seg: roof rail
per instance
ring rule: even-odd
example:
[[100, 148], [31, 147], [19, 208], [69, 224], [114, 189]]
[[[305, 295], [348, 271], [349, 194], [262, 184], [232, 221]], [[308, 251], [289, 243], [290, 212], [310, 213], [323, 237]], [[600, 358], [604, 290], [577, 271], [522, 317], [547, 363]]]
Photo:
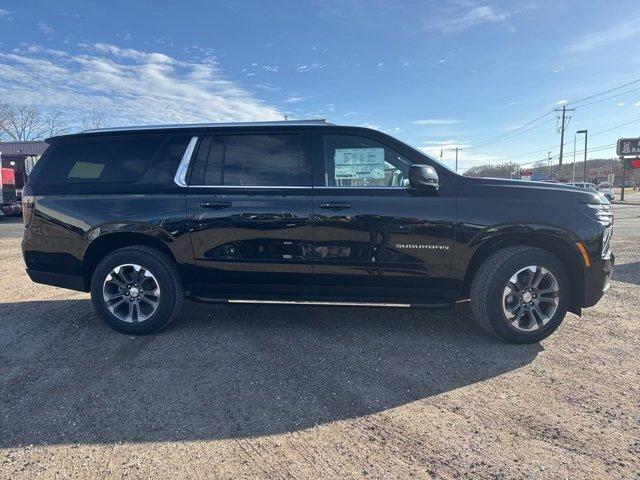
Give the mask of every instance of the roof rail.
[[122, 131], [152, 130], [175, 129], [183, 128], [187, 129], [198, 128], [225, 127], [245, 127], [278, 126], [333, 125], [324, 119], [310, 119], [306, 120], [269, 121], [253, 122], [235, 122], [213, 123], [180, 124], [158, 125], [148, 125], [120, 127], [114, 127], [91, 129], [84, 130], [79, 133], [113, 132]]

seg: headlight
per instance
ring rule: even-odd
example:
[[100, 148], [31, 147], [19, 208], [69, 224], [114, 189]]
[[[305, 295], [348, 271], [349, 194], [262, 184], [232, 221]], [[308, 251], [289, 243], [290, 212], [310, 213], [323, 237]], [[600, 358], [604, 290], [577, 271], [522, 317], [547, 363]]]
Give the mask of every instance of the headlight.
[[586, 204], [587, 207], [589, 207], [590, 211], [597, 220], [603, 223], [608, 225], [613, 223], [613, 213], [612, 209], [611, 204], [603, 204], [599, 203], [597, 204]]

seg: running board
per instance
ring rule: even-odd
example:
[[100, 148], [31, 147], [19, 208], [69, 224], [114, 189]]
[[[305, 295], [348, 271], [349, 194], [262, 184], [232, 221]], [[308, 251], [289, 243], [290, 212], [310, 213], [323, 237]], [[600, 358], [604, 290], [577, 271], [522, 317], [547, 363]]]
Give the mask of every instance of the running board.
[[337, 301], [295, 300], [288, 300], [284, 299], [280, 300], [270, 299], [269, 300], [255, 299], [210, 298], [191, 294], [190, 299], [198, 302], [211, 303], [244, 304], [290, 305], [323, 306], [354, 307], [375, 307], [398, 308], [421, 308], [442, 309], [453, 308], [455, 304], [450, 302], [430, 303], [389, 303], [367, 302]]

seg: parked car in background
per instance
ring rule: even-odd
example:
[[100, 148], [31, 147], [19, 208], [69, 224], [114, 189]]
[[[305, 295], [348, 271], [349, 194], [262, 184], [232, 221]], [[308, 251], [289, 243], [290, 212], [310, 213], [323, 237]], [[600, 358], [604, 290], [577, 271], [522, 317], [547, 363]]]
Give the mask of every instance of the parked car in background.
[[147, 334], [162, 329], [176, 317], [184, 298], [214, 303], [295, 303], [407, 308], [452, 307], [456, 301], [470, 299], [475, 319], [484, 330], [510, 343], [532, 343], [547, 337], [559, 326], [568, 310], [577, 314], [598, 302], [608, 287], [614, 263], [610, 240], [613, 228], [612, 207], [601, 194], [557, 184], [460, 176], [429, 156], [381, 132], [365, 128], [340, 126], [317, 121], [300, 121], [119, 128], [90, 131], [49, 139], [50, 146], [34, 168], [23, 194], [25, 232], [22, 246], [27, 272], [33, 281], [89, 292], [98, 315], [112, 328], [128, 334]]
[[611, 188], [599, 187], [599, 191], [610, 201], [612, 201], [616, 199], [615, 194]]
[[598, 188], [595, 184], [587, 182], [568, 182], [567, 185], [573, 186], [589, 190], [593, 192], [600, 193], [610, 201], [615, 200], [615, 195], [613, 191], [609, 188]]

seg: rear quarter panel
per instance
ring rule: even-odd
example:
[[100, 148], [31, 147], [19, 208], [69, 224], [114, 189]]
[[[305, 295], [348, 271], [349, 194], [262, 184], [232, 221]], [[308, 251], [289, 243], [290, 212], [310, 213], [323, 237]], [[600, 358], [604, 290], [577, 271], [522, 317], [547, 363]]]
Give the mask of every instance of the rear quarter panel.
[[82, 275], [82, 263], [86, 250], [93, 241], [105, 235], [121, 232], [137, 233], [152, 236], [162, 241], [170, 250], [181, 267], [192, 264], [193, 257], [187, 229], [185, 197], [183, 193], [175, 194], [120, 194], [76, 195], [72, 196], [60, 195], [36, 195], [35, 208], [32, 223], [26, 230], [23, 247], [27, 268], [35, 270], [72, 275]]

